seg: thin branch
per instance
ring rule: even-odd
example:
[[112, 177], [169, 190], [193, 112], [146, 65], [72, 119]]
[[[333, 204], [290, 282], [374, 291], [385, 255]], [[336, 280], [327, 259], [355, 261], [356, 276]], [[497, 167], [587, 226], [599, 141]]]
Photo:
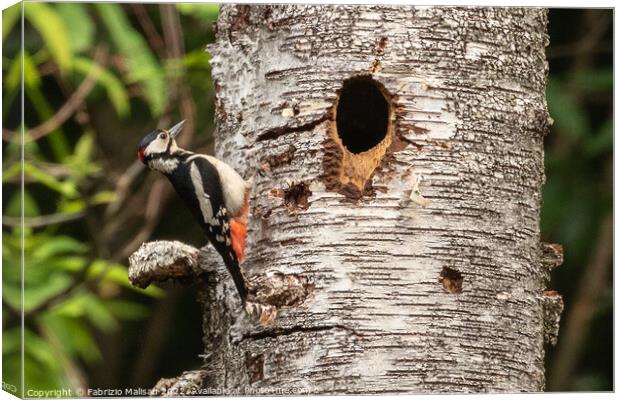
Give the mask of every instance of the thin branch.
[[58, 67], [56, 63], [52, 61], [47, 61], [39, 66], [38, 71], [39, 75], [43, 76], [55, 74], [59, 71]]
[[[71, 169], [61, 164], [39, 161], [41, 160], [28, 159], [23, 160], [38, 169], [44, 170], [46, 174], [58, 179], [66, 178], [73, 175], [74, 173]], [[23, 180], [19, 173], [22, 170], [20, 169], [17, 174], [4, 177], [4, 183], [13, 183], [18, 184]], [[13, 167], [18, 164], [21, 164], [21, 160], [5, 159], [3, 168], [6, 170]], [[25, 183], [39, 182], [37, 179], [33, 178], [29, 175], [25, 175], [23, 179]]]
[[127, 257], [145, 241], [149, 238], [156, 226], [160, 215], [164, 207], [171, 197], [172, 194], [167, 182], [163, 178], [154, 183], [149, 194], [146, 206], [144, 222], [141, 229], [127, 245], [120, 251], [111, 258], [117, 262]]
[[[33, 217], [24, 217], [24, 225], [33, 228], [37, 228], [81, 219], [85, 215], [82, 211], [70, 214], [52, 214]], [[21, 217], [2, 216], [2, 225], [6, 226], [15, 227], [21, 226]]]
[[[183, 32], [178, 12], [173, 4], [164, 4], [160, 5], [164, 37], [168, 51], [168, 55], [170, 59], [175, 59], [180, 61], [185, 54]], [[175, 91], [174, 97], [180, 99], [180, 109], [182, 118], [186, 120], [185, 135], [180, 137], [179, 141], [182, 147], [190, 144], [195, 127], [194, 119], [195, 113], [195, 106], [191, 97], [191, 93], [188, 87], [178, 75], [174, 80], [172, 86]], [[180, 62], [177, 65], [183, 66]]]
[[[101, 71], [101, 63], [107, 52], [102, 48], [96, 48], [94, 58], [94, 64], [90, 69], [87, 75], [77, 89], [56, 113], [49, 119], [43, 123], [33, 128], [28, 130], [29, 136], [29, 140], [34, 141], [46, 136], [63, 123], [80, 108], [85, 99], [97, 83], [97, 79]], [[3, 128], [3, 140], [18, 143], [20, 142], [19, 133], [12, 131]]]
[[[176, 11], [173, 5], [161, 4], [160, 6], [160, 12], [167, 53], [167, 58], [172, 60], [181, 58], [183, 54], [182, 50], [183, 44], [178, 42], [181, 38], [181, 33], [175, 30], [176, 26], [173, 15]], [[169, 93], [169, 97], [177, 100], [177, 101], [168, 103], [169, 109], [176, 107], [179, 98], [179, 85], [181, 84], [178, 73], [172, 74], [172, 80], [168, 86]], [[178, 63], [173, 63], [177, 66], [181, 64]]]
[[[132, 219], [144, 217], [145, 209], [145, 205], [152, 187], [152, 184], [146, 184], [135, 193], [127, 197], [123, 204], [113, 216], [109, 217], [105, 217], [105, 222], [102, 230], [102, 235], [109, 242], [114, 241], [121, 232], [126, 230], [128, 226], [135, 226], [135, 224], [128, 222]], [[115, 244], [113, 248], [119, 248], [121, 244]], [[155, 173], [150, 176], [156, 177]]]
[[179, 15], [174, 4], [161, 4], [160, 6], [164, 36], [169, 58], [181, 59], [184, 53], [184, 46], [182, 34], [183, 31], [180, 25]]
[[28, 160], [31, 164], [37, 168], [44, 170], [48, 174], [56, 178], [64, 178], [70, 176], [74, 173], [71, 168], [67, 167], [66, 165], [55, 163], [42, 161], [32, 159], [34, 160]]
[[111, 217], [117, 213], [121, 208], [125, 201], [129, 192], [130, 187], [133, 182], [140, 174], [144, 170], [144, 166], [139, 160], [135, 160], [116, 181], [115, 189], [116, 197], [114, 201], [107, 205], [104, 215], [106, 219]]
[[130, 6], [145, 34], [148, 41], [153, 49], [157, 52], [160, 57], [163, 57], [163, 49], [165, 45], [163, 40], [160, 34], [158, 33], [147, 12], [144, 5], [140, 4], [130, 4]]
[[186, 85], [182, 84], [180, 87], [180, 93], [181, 99], [180, 104], [182, 119], [186, 120], [186, 129], [188, 134], [186, 136], [183, 140], [179, 140], [181, 146], [187, 146], [191, 141], [195, 127], [194, 117], [195, 113], [195, 105], [191, 96], [190, 90]]

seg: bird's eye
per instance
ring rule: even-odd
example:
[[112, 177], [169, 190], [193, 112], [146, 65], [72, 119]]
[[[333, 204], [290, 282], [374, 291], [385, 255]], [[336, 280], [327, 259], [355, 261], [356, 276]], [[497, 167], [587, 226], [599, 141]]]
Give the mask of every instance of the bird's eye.
[[166, 134], [164, 133], [160, 133], [159, 136], [160, 139], [164, 139], [166, 138]]

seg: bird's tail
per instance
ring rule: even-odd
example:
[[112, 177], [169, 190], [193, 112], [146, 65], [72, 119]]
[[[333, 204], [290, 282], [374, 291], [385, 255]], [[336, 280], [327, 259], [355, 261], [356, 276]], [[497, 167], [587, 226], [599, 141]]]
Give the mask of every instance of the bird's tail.
[[[244, 278], [239, 265], [239, 259], [235, 250], [234, 229], [236, 229], [232, 219], [227, 213], [226, 209], [222, 208], [218, 214], [220, 219], [218, 224], [208, 226], [207, 233], [210, 241], [222, 258], [225, 264], [227, 269], [231, 276], [243, 303], [245, 303], [247, 295], [247, 289]], [[245, 235], [242, 236], [245, 240]]]
[[229, 247], [222, 256], [225, 264], [232, 278], [236, 288], [240, 296], [243, 304], [245, 303], [247, 296], [247, 287], [245, 283], [245, 279], [242, 273], [235, 253]]

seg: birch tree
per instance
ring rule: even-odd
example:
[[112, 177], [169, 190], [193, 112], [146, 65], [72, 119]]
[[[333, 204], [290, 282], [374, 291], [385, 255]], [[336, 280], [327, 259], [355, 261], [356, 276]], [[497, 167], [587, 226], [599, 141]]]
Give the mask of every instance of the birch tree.
[[[216, 43], [209, 47], [216, 92], [216, 154], [247, 178], [254, 176], [246, 262], [242, 266], [256, 308], [248, 316], [238, 301], [231, 281], [208, 246], [200, 250], [175, 242], [146, 243], [131, 259], [132, 280], [143, 287], [152, 281], [178, 277], [197, 282], [204, 307], [204, 368], [158, 382], [158, 393], [259, 393], [401, 393], [541, 391], [544, 387], [544, 342], [554, 342], [562, 306], [560, 295], [546, 288], [550, 270], [561, 262], [560, 246], [540, 244], [539, 216], [543, 181], [543, 139], [551, 122], [545, 105], [547, 12], [539, 8], [465, 8], [382, 6], [268, 6], [224, 5], [218, 18]], [[266, 173], [254, 175], [258, 164]]]

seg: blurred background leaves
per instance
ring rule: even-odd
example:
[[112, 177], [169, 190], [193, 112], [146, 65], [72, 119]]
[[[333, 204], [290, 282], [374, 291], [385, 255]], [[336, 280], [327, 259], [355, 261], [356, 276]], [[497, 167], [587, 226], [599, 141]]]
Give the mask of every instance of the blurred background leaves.
[[[202, 347], [200, 311], [191, 288], [178, 288], [137, 290], [127, 283], [127, 256], [148, 238], [173, 237], [201, 246], [203, 236], [193, 226], [188, 215], [175, 212], [180, 207], [161, 178], [146, 173], [134, 154], [137, 141], [149, 130], [187, 118], [189, 127], [181, 141], [209, 153], [213, 120], [213, 91], [205, 45], [213, 39], [212, 23], [217, 19], [218, 5], [34, 3], [24, 3], [25, 30], [23, 54], [20, 47], [21, 4], [3, 11], [3, 272], [3, 380], [20, 387], [21, 249], [21, 173], [25, 178], [24, 198], [25, 326], [25, 383], [28, 389], [152, 387], [158, 378], [199, 366]], [[21, 91], [22, 57], [25, 95], [25, 164], [20, 167]], [[202, 133], [192, 139], [193, 130]]]
[[550, 69], [547, 95], [549, 112], [554, 120], [551, 132], [545, 139], [545, 165], [547, 180], [544, 188], [541, 221], [543, 241], [563, 244], [565, 254], [565, 263], [552, 273], [551, 287], [564, 295], [565, 307], [557, 347], [548, 349], [547, 364], [547, 389], [553, 391], [596, 391], [613, 389], [613, 215], [613, 11], [608, 9], [551, 9], [549, 16], [550, 43], [547, 53]]
[[[189, 120], [180, 144], [205, 153], [212, 153], [213, 87], [205, 45], [214, 39], [212, 26], [219, 9], [213, 4], [25, 3], [24, 53], [20, 45], [20, 4], [3, 11], [3, 290], [3, 380], [19, 387], [20, 356], [19, 311], [21, 307], [20, 146], [21, 113], [20, 84], [23, 58], [25, 99], [24, 230], [26, 332], [25, 379], [28, 389], [81, 388], [151, 388], [160, 377], [168, 377], [199, 366], [202, 348], [201, 311], [192, 288], [173, 286], [136, 291], [127, 284], [127, 258], [143, 241], [169, 237], [202, 246], [202, 235], [167, 184], [156, 174], [147, 174], [135, 156], [135, 145], [150, 128], [170, 126], [181, 119]], [[553, 273], [551, 286], [565, 296], [566, 308], [557, 347], [547, 349], [548, 390], [612, 390], [613, 357], [611, 240], [613, 128], [612, 10], [550, 9], [550, 26], [548, 106], [555, 123], [546, 139], [546, 172], [541, 223], [543, 240], [564, 244], [565, 264]]]

